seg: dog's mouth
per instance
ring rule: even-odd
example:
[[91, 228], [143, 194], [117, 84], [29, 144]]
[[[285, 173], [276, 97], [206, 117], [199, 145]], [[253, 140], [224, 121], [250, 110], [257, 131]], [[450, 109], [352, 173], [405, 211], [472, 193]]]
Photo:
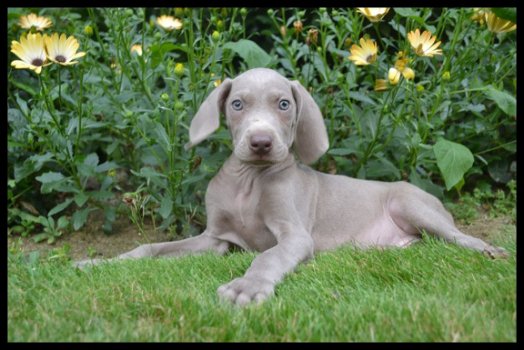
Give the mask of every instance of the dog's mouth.
[[274, 149], [269, 152], [261, 154], [257, 154], [257, 153], [240, 147], [235, 149], [234, 152], [238, 159], [244, 163], [254, 166], [261, 167], [265, 167], [270, 166], [281, 163], [286, 159], [289, 152], [286, 152], [281, 149]]
[[275, 160], [268, 157], [261, 156], [257, 156], [247, 160], [244, 160], [244, 162], [249, 164], [251, 165], [264, 167], [262, 166], [269, 166], [277, 163], [279, 162]]

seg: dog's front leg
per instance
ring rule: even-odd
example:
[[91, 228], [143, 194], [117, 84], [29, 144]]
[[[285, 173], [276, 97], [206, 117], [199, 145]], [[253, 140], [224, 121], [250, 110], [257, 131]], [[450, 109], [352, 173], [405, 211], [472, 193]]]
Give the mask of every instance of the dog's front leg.
[[88, 266], [116, 260], [129, 259], [137, 259], [147, 257], [163, 257], [178, 256], [190, 254], [202, 253], [208, 251], [213, 251], [219, 254], [223, 254], [229, 249], [229, 243], [225, 241], [216, 238], [204, 231], [202, 234], [179, 241], [144, 244], [128, 252], [121, 254], [114, 258], [108, 259], [91, 259], [75, 262], [73, 266], [80, 268]]
[[289, 231], [279, 239], [277, 245], [265, 251], [255, 258], [251, 266], [246, 272], [243, 277], [237, 278], [230, 282], [219, 287], [217, 291], [220, 297], [230, 301], [238, 305], [244, 305], [253, 302], [259, 303], [272, 295], [276, 284], [281, 281], [285, 274], [294, 270], [298, 264], [312, 257], [314, 246], [312, 238], [304, 229], [299, 229], [295, 228], [294, 232]]

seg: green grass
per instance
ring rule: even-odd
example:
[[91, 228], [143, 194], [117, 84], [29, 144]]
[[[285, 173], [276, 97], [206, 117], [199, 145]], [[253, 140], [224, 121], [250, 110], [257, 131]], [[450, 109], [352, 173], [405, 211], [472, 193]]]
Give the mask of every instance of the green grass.
[[128, 261], [98, 266], [86, 271], [75, 270], [66, 262], [46, 262], [41, 259], [29, 259], [19, 254], [10, 254], [8, 265], [8, 341], [359, 341], [516, 341], [516, 245], [514, 239], [506, 236], [499, 243], [512, 253], [508, 260], [491, 260], [478, 253], [429, 238], [407, 249], [374, 250], [362, 251], [347, 247], [317, 255], [314, 260], [300, 267], [277, 287], [275, 296], [262, 305], [239, 308], [219, 301], [215, 291], [220, 285], [242, 274], [254, 258], [255, 254], [238, 252], [221, 257], [210, 254], [171, 259]]

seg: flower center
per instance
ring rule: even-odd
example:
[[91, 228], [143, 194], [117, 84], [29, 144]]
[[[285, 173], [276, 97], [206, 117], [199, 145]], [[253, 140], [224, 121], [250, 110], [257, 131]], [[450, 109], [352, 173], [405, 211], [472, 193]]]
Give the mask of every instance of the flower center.
[[374, 54], [370, 54], [372, 55], [368, 55], [366, 58], [366, 61], [369, 63], [373, 63], [376, 59], [376, 55]]
[[36, 58], [32, 60], [31, 64], [34, 66], [42, 66], [44, 62], [43, 61], [43, 60], [39, 58]]
[[56, 61], [60, 62], [61, 63], [65, 62], [66, 60], [66, 58], [64, 56], [60, 55], [59, 55], [55, 57]]

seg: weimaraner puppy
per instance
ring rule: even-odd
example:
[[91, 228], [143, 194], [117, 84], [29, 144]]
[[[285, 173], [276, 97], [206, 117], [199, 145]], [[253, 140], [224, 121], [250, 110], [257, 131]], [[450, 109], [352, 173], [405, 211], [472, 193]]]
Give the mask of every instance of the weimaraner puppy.
[[[245, 72], [234, 79], [227, 79], [207, 97], [192, 120], [189, 132], [190, 143], [186, 147], [191, 147], [203, 141], [219, 127], [219, 113], [223, 113], [232, 136], [234, 147], [233, 153], [209, 184], [206, 195], [207, 227], [201, 235], [178, 241], [142, 245], [115, 258], [120, 259], [181, 255], [209, 251], [224, 254], [231, 245], [260, 252], [244, 275], [218, 288], [219, 297], [240, 305], [262, 301], [272, 295], [276, 284], [300, 263], [311, 258], [315, 252], [336, 248], [344, 244], [351, 244], [361, 247], [405, 247], [420, 239], [422, 230], [451, 242], [485, 253], [491, 257], [505, 257], [505, 249], [492, 246], [483, 241], [460, 232], [455, 225], [452, 217], [437, 198], [406, 182], [389, 183], [356, 179], [345, 176], [320, 173], [307, 166], [324, 154], [328, 147], [328, 137], [321, 113], [313, 98], [298, 81], [290, 81], [274, 70], [257, 68]], [[81, 266], [102, 261], [87, 260], [76, 264]], [[301, 162], [295, 161], [295, 153]]]

